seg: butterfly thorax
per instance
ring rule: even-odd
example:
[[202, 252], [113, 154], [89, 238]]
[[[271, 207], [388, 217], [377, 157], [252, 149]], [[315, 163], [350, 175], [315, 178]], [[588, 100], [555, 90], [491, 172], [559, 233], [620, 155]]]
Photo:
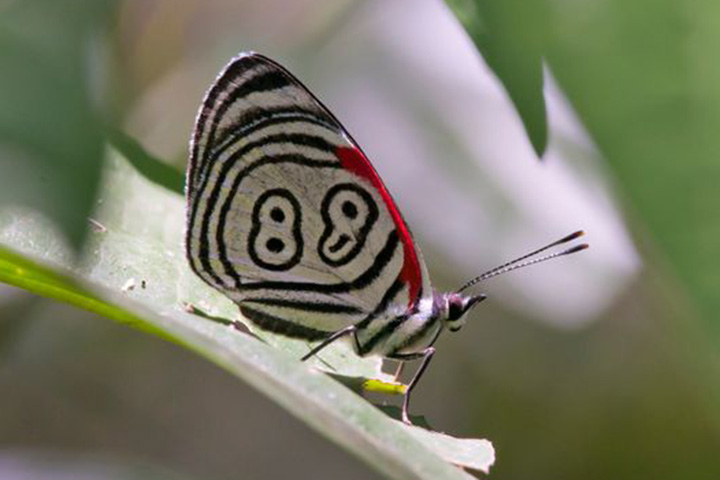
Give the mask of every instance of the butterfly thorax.
[[441, 293], [433, 292], [431, 297], [422, 298], [412, 311], [390, 311], [367, 326], [361, 326], [358, 330], [358, 338], [360, 349], [359, 355], [378, 355], [386, 357], [396, 355], [406, 355], [420, 352], [434, 344], [443, 329], [447, 328], [451, 331], [458, 331], [465, 323], [466, 315], [472, 307], [485, 298], [485, 295], [473, 296], [467, 296], [456, 293]]

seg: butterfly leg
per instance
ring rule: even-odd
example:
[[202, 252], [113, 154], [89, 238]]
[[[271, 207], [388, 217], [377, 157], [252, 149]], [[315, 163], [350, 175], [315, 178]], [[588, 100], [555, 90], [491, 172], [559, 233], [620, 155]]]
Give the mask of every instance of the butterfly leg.
[[417, 353], [401, 354], [395, 354], [389, 357], [396, 360], [405, 361], [413, 360], [418, 358], [422, 358], [422, 362], [407, 386], [405, 396], [402, 407], [402, 421], [407, 424], [411, 424], [408, 414], [408, 412], [410, 397], [412, 391], [427, 367], [435, 351], [435, 347], [429, 347]]
[[397, 383], [398, 382], [404, 370], [405, 365], [405, 361], [400, 361], [399, 359], [398, 363], [399, 362], [394, 374], [394, 379]]
[[301, 361], [305, 361], [312, 357], [329, 345], [335, 341], [348, 335], [352, 335], [358, 352], [360, 351], [359, 341], [357, 337], [357, 329], [355, 325], [351, 325], [347, 327], [337, 331], [324, 340], [307, 354], [302, 357]]

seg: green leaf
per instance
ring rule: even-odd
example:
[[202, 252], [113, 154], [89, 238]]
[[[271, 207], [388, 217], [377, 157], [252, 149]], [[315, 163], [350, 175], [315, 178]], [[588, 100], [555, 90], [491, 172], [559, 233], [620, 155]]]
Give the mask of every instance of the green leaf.
[[[720, 3], [712, 1], [688, 2], [645, 0], [633, 1], [611, 0], [603, 2], [568, 2], [546, 19], [554, 34], [548, 45], [548, 62], [556, 77], [606, 158], [622, 195], [653, 249], [673, 269], [700, 311], [720, 334], [720, 323], [715, 320], [720, 307], [720, 224], [718, 220], [720, 160], [720, 69], [716, 60], [720, 36]], [[684, 297], [682, 287], [676, 294]]]
[[490, 67], [504, 86], [521, 118], [530, 141], [536, 153], [540, 158], [544, 154], [547, 144], [547, 127], [545, 102], [543, 92], [543, 75], [541, 41], [537, 25], [542, 24], [544, 13], [540, 2], [530, 2], [515, 0], [496, 1], [492, 0], [445, 0], [463, 26]]
[[[372, 466], [392, 478], [460, 479], [472, 477], [446, 462], [455, 462], [467, 467], [487, 471], [493, 462], [494, 453], [490, 442], [454, 439], [441, 434], [430, 435], [419, 428], [410, 428], [388, 417], [346, 387], [298, 360], [309, 348], [307, 344], [256, 331], [259, 339], [241, 332], [235, 328], [188, 313], [187, 303], [197, 306], [211, 316], [222, 319], [239, 319], [237, 307], [219, 293], [204, 284], [189, 271], [182, 251], [184, 204], [181, 196], [143, 178], [118, 153], [111, 153], [97, 210], [93, 215], [93, 230], [87, 242], [86, 254], [77, 267], [70, 263], [61, 242], [55, 242], [45, 219], [25, 210], [7, 209], [0, 211], [0, 244], [10, 246], [0, 249], [0, 280], [92, 311], [183, 345], [214, 362], [249, 383], [326, 436], [365, 460]], [[329, 369], [353, 386], [353, 379], [375, 378], [388, 379], [380, 370], [379, 361], [358, 359], [346, 346], [338, 345], [322, 356], [317, 365]], [[39, 258], [54, 264], [52, 268], [42, 266], [28, 257]]]
[[[446, 0], [507, 88], [519, 111], [538, 112], [539, 77], [533, 66], [542, 55], [608, 162], [622, 196], [644, 236], [676, 274], [700, 313], [710, 321], [720, 309], [720, 224], [717, 220], [720, 191], [716, 183], [720, 172], [720, 69], [714, 60], [720, 39], [720, 3], [712, 1], [684, 2], [657, 0], [585, 2], [554, 2], [542, 0], [536, 2], [472, 0]], [[713, 327], [720, 334], [720, 322], [714, 322]], [[532, 131], [532, 122], [525, 121], [527, 131]]]
[[100, 85], [90, 85], [93, 68], [100, 59], [100, 52], [89, 49], [90, 42], [114, 5], [114, 1], [78, 0], [29, 0], [21, 2], [4, 2], [0, 19], [0, 63], [3, 72], [0, 78], [0, 171], [13, 173], [0, 175], [0, 203], [24, 204], [40, 210], [55, 222], [76, 248], [81, 244], [86, 227], [86, 217], [91, 209], [101, 170], [104, 142], [96, 109], [89, 94]]

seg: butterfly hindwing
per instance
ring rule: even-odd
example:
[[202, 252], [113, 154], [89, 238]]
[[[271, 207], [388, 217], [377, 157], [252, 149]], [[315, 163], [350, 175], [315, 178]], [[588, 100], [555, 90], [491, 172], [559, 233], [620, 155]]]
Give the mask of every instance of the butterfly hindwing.
[[317, 339], [351, 324], [369, 322], [390, 310], [401, 312], [412, 307], [422, 295], [431, 295], [423, 261], [396, 206], [367, 158], [331, 113], [305, 87], [280, 65], [258, 54], [244, 54], [231, 61], [207, 93], [196, 122], [187, 179], [188, 217], [186, 237], [187, 256], [195, 273], [239, 304], [244, 315], [263, 328], [294, 337]]

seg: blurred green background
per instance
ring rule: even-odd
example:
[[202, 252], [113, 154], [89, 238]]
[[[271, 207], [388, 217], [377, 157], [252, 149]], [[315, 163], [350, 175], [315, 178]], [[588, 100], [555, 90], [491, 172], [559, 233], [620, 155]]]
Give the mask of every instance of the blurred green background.
[[[720, 5], [712, 1], [621, 0], [490, 2], [484, 0], [296, 1], [0, 0], [0, 209], [23, 207], [47, 231], [60, 231], [67, 242], [46, 247], [64, 258], [80, 256], [101, 175], [107, 140], [137, 157], [141, 148], [167, 164], [144, 174], [178, 191], [190, 132], [203, 93], [223, 65], [239, 51], [257, 50], [285, 64], [328, 104], [370, 156], [414, 229], [438, 289], [452, 289], [470, 276], [580, 227], [586, 229], [590, 251], [483, 285], [492, 299], [475, 312], [463, 332], [440, 339], [438, 353], [413, 399], [415, 407], [441, 432], [492, 439], [499, 457], [492, 478], [600, 478], [720, 479], [720, 365], [719, 361], [720, 253], [720, 159]], [[237, 380], [185, 350], [79, 310], [0, 285], [0, 478], [44, 478], [67, 470], [73, 478], [317, 478], [366, 478], [376, 473]]]

